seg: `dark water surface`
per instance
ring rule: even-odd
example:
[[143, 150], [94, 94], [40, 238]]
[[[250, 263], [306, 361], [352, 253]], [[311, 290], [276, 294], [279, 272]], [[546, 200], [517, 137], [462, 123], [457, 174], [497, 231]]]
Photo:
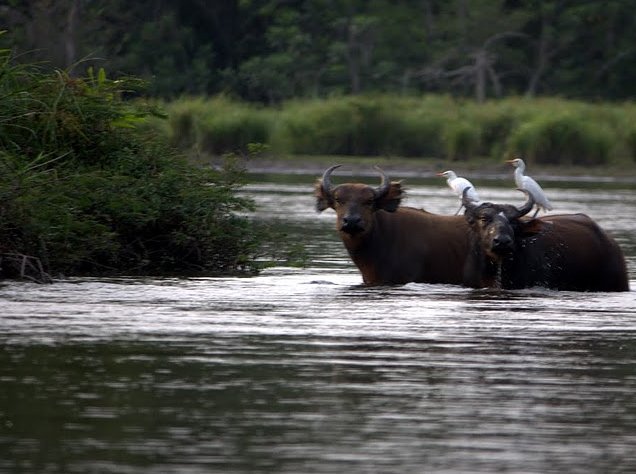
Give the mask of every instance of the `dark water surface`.
[[[630, 189], [609, 191], [550, 186], [550, 197], [560, 212], [586, 212], [617, 238], [628, 256], [632, 291], [618, 294], [556, 292], [537, 288], [519, 291], [474, 290], [448, 285], [411, 284], [397, 287], [365, 288], [333, 232], [334, 213], [315, 214], [309, 186], [260, 183], [246, 188], [260, 206], [255, 217], [284, 224], [291, 242], [306, 243], [310, 261], [307, 268], [274, 267], [255, 278], [140, 279], [71, 279], [44, 286], [25, 283], [2, 283], [0, 296], [0, 472], [136, 472], [416, 473], [509, 472], [513, 473], [636, 472], [636, 192]], [[413, 186], [407, 203], [443, 213], [454, 213], [457, 203], [443, 186]], [[510, 189], [480, 188], [484, 199], [520, 203], [523, 199]]]

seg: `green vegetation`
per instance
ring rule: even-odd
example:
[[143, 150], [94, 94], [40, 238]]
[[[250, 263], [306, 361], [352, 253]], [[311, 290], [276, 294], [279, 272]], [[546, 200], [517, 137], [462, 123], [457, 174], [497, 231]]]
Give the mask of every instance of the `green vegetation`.
[[279, 107], [266, 108], [219, 97], [206, 100], [186, 98], [165, 104], [170, 117], [168, 134], [175, 145], [193, 149], [208, 155], [244, 151], [250, 142], [261, 142], [272, 152], [285, 155], [323, 155], [433, 157], [449, 160], [491, 159], [497, 161], [519, 153], [531, 163], [580, 166], [633, 163], [636, 159], [636, 104], [596, 104], [560, 99], [531, 99], [511, 98], [480, 103], [437, 95], [414, 97], [368, 95], [325, 99], [297, 100], [284, 103]]
[[157, 115], [157, 111], [140, 103], [121, 100], [122, 94], [135, 92], [141, 84], [134, 80], [110, 81], [102, 70], [82, 78], [72, 77], [63, 72], [43, 73], [32, 66], [18, 66], [12, 63], [9, 52], [3, 49], [0, 53], [0, 237], [1, 277], [27, 276], [42, 281], [47, 275], [112, 274], [210, 274], [252, 270], [258, 246], [258, 234], [247, 219], [238, 215], [252, 208], [251, 201], [237, 197], [236, 190], [241, 185], [242, 173], [230, 164], [222, 171], [194, 167], [146, 123], [148, 117]]
[[[28, 61], [45, 61], [64, 71], [87, 59], [110, 71], [150, 80], [149, 93], [170, 100], [185, 94], [210, 96], [224, 93], [251, 102], [275, 104], [290, 100], [376, 93], [405, 94], [439, 93], [472, 98], [482, 103], [486, 98], [555, 96], [591, 100], [628, 100], [636, 96], [636, 51], [633, 40], [636, 23], [633, 0], [581, 1], [545, 0], [481, 0], [477, 1], [419, 0], [233, 0], [213, 1], [191, 0], [6, 0], [0, 8], [0, 24], [12, 32], [11, 46]], [[469, 146], [471, 133], [464, 125], [458, 132]]]

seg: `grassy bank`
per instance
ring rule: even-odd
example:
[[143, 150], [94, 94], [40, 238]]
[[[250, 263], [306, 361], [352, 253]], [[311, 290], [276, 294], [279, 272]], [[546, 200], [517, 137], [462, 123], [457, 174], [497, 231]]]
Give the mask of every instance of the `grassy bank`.
[[530, 164], [591, 167], [620, 166], [633, 167], [636, 163], [636, 106], [632, 104], [587, 103], [557, 99], [534, 99], [510, 98], [478, 104], [473, 101], [431, 95], [420, 97], [383, 96], [362, 96], [288, 102], [277, 108], [266, 108], [233, 101], [223, 97], [209, 98], [186, 98], [166, 104], [170, 121], [159, 126], [174, 144], [203, 155], [216, 155], [229, 152], [245, 152], [251, 143], [264, 144], [271, 155], [312, 157], [324, 155], [426, 158], [450, 162], [499, 162], [506, 157], [519, 154]]

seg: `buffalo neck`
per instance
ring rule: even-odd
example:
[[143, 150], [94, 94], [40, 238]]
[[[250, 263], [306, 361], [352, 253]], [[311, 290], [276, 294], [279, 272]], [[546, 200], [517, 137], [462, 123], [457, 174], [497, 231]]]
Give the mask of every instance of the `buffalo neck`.
[[341, 231], [341, 238], [350, 257], [361, 273], [365, 284], [381, 284], [391, 279], [386, 275], [386, 270], [389, 265], [387, 248], [391, 248], [394, 239], [392, 235], [385, 231], [385, 224], [388, 217], [386, 212], [379, 211], [373, 214], [373, 221], [371, 230], [364, 234], [352, 236]]
[[470, 248], [467, 258], [464, 265], [464, 285], [476, 288], [502, 288], [502, 275], [505, 271], [505, 263], [500, 259], [495, 259], [485, 254], [478, 239], [471, 239]]

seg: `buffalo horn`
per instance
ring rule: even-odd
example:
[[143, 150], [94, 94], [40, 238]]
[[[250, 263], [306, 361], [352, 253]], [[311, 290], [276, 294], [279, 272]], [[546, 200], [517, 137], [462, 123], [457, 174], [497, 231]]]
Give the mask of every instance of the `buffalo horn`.
[[376, 198], [380, 198], [387, 194], [390, 188], [390, 181], [386, 174], [384, 173], [382, 169], [375, 165], [374, 168], [381, 176], [381, 183], [375, 190], [375, 194]]
[[327, 196], [331, 196], [332, 185], [330, 177], [333, 171], [341, 166], [339, 163], [338, 165], [334, 165], [328, 168], [324, 173], [322, 177], [321, 184], [323, 191]]
[[531, 211], [535, 204], [535, 201], [531, 193], [527, 191], [522, 189], [517, 189], [527, 195], [527, 200], [525, 204], [521, 207], [517, 209], [518, 214], [514, 217], [519, 218], [527, 214]]
[[465, 208], [469, 211], [473, 211], [477, 206], [471, 200], [467, 198], [467, 195], [468, 191], [473, 187], [469, 186], [463, 190], [462, 195], [462, 203]]

